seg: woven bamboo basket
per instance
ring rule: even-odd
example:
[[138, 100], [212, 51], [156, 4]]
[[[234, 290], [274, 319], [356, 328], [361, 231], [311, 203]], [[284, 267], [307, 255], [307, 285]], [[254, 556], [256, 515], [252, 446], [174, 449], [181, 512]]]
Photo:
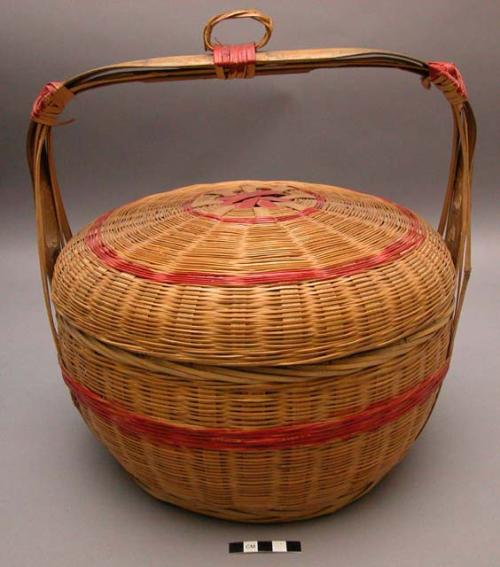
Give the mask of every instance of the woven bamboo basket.
[[[48, 315], [65, 383], [86, 424], [140, 486], [157, 498], [197, 512], [234, 520], [265, 522], [296, 520], [333, 512], [369, 491], [401, 460], [428, 420], [448, 366], [470, 268], [470, 188], [475, 122], [462, 79], [454, 64], [422, 61], [394, 53], [364, 49], [331, 49], [261, 52], [272, 32], [271, 18], [251, 9], [216, 15], [204, 28], [205, 55], [160, 58], [129, 62], [95, 69], [61, 82], [46, 84], [35, 102], [28, 134], [28, 158], [33, 180], [41, 273]], [[449, 101], [454, 125], [449, 181], [437, 232], [412, 211], [381, 198], [338, 187], [285, 180], [246, 180], [194, 185], [150, 196], [109, 211], [72, 237], [60, 195], [53, 158], [52, 127], [65, 123], [58, 116], [74, 96], [95, 88], [127, 82], [239, 78], [341, 67], [393, 68], [416, 74], [427, 88], [434, 84]], [[259, 42], [239, 45], [213, 44], [212, 29], [222, 19], [249, 17], [263, 23], [265, 34]]]

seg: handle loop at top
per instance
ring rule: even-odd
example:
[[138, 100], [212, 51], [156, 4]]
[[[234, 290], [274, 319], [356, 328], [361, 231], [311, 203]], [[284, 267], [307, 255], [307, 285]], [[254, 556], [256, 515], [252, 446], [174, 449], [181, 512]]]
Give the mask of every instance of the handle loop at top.
[[264, 33], [260, 40], [255, 43], [255, 48], [259, 49], [265, 46], [270, 39], [273, 29], [272, 19], [268, 16], [258, 10], [252, 9], [241, 9], [222, 13], [215, 16], [210, 19], [205, 26], [203, 33], [204, 50], [211, 50], [213, 51], [216, 45], [212, 41], [212, 37], [213, 28], [219, 23], [225, 20], [229, 19], [250, 18], [255, 20], [263, 25], [265, 29]]

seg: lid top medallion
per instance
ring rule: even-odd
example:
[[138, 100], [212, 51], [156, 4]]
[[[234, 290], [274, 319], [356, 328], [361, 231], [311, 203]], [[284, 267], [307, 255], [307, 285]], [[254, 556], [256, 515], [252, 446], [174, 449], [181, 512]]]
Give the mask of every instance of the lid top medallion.
[[308, 215], [322, 208], [324, 204], [324, 198], [317, 193], [289, 184], [284, 184], [277, 188], [269, 185], [248, 182], [229, 189], [222, 188], [208, 191], [198, 195], [186, 204], [186, 210], [191, 214], [223, 222], [248, 224], [271, 223], [290, 220]]

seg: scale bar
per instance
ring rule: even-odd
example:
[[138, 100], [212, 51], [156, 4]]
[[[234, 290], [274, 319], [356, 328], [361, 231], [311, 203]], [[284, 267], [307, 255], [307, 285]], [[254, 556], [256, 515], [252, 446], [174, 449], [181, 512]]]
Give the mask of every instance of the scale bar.
[[275, 553], [298, 552], [302, 551], [300, 541], [270, 540], [266, 540], [264, 541], [242, 541], [229, 543], [229, 553]]

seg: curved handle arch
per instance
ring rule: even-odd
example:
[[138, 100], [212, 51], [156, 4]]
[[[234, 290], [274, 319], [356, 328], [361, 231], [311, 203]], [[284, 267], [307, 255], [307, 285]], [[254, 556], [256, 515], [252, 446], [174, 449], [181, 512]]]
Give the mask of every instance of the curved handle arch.
[[[472, 161], [476, 135], [475, 119], [459, 73], [452, 64], [428, 63], [396, 53], [376, 50], [350, 48], [346, 49], [319, 49], [292, 51], [258, 52], [253, 62], [255, 75], [263, 75], [308, 72], [319, 68], [364, 67], [393, 68], [410, 72], [419, 76], [426, 87], [434, 84], [441, 90], [449, 102], [453, 119], [452, 150], [448, 182], [438, 229], [449, 249], [456, 269], [457, 283], [450, 350], [452, 344], [471, 268], [470, 223]], [[128, 82], [155, 82], [220, 78], [221, 74], [211, 55], [193, 55], [132, 61], [91, 70], [59, 83], [50, 83], [46, 85], [35, 102], [27, 138], [27, 152], [34, 194], [39, 256], [45, 302], [54, 339], [58, 348], [57, 330], [53, 320], [50, 293], [50, 286], [56, 258], [71, 237], [71, 233], [58, 184], [53, 153], [52, 128], [60, 124], [58, 116], [73, 97], [88, 90]]]

